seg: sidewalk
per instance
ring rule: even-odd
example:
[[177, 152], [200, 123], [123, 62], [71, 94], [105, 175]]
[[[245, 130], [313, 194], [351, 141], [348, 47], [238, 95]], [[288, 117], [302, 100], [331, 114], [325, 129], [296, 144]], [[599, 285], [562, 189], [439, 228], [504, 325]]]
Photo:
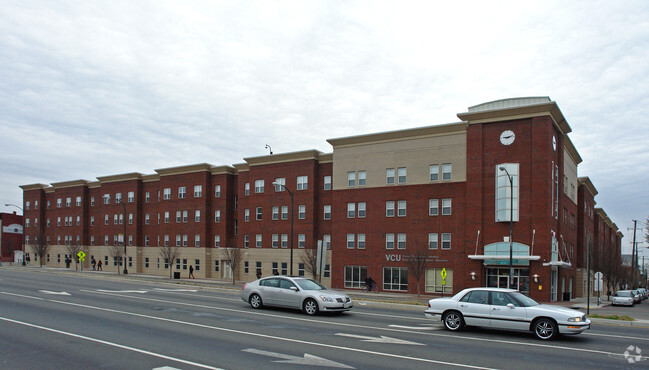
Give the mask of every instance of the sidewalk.
[[[139, 274], [137, 273], [124, 275], [109, 271], [78, 270], [45, 266], [41, 269], [38, 265], [25, 267], [31, 270], [39, 270], [45, 273], [51, 272], [56, 273], [74, 273], [97, 277], [116, 278], [143, 281], [152, 281], [171, 284], [186, 285], [230, 290], [239, 292], [246, 282], [242, 281], [228, 281], [213, 279], [189, 279], [184, 277], [180, 279], [171, 279], [167, 276]], [[335, 289], [348, 295], [361, 305], [398, 305], [403, 308], [411, 310], [421, 310], [422, 314], [427, 307], [428, 301], [433, 298], [439, 298], [441, 295], [422, 295], [386, 292], [363, 292], [358, 289]], [[606, 315], [616, 314], [622, 316], [631, 316], [635, 321], [613, 320], [607, 319], [591, 318], [591, 322], [612, 325], [649, 327], [649, 320], [641, 319], [633, 316], [633, 311], [621, 311], [613, 313], [606, 311]], [[569, 301], [543, 302], [538, 303], [560, 306], [575, 309], [587, 313], [587, 306], [586, 297], [582, 298], [575, 298]], [[597, 314], [599, 309], [611, 306], [605, 295], [601, 297], [598, 305], [596, 296], [590, 299], [590, 314]], [[10, 266], [3, 264], [1, 268], [7, 270], [18, 270], [26, 268], [19, 265]]]

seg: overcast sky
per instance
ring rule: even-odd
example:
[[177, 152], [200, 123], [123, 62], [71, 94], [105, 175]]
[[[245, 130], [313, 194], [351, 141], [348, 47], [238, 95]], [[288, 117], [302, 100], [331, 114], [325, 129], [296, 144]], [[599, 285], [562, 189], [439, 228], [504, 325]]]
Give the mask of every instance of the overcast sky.
[[583, 159], [578, 176], [589, 176], [599, 192], [596, 200], [624, 234], [623, 250], [631, 252], [633, 219], [644, 222], [649, 215], [649, 1], [302, 1], [58, 1], [1, 0], [0, 11], [0, 212], [14, 211], [3, 203], [22, 204], [22, 185], [65, 181], [132, 172], [151, 174], [155, 169], [206, 162], [217, 166], [244, 162], [243, 158], [268, 154], [266, 143], [277, 153], [314, 149], [331, 153], [332, 149], [325, 139], [459, 121], [456, 115], [473, 105], [510, 97], [547, 96], [556, 101], [574, 131], [569, 135]]

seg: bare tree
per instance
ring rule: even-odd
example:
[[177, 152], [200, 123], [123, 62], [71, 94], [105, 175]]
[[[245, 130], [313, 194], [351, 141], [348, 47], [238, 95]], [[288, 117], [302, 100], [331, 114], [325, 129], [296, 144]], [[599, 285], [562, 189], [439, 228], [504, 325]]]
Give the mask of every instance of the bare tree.
[[45, 238], [42, 233], [39, 232], [34, 238], [34, 241], [31, 247], [35, 255], [39, 257], [40, 268], [43, 266], [43, 260], [50, 248], [50, 247], [47, 243]]
[[318, 268], [317, 261], [318, 263], [317, 248], [306, 248], [301, 250], [300, 251], [300, 257], [304, 265], [305, 272], [311, 275], [315, 279], [318, 272]]
[[243, 257], [243, 252], [241, 248], [222, 248], [221, 251], [222, 254], [230, 267], [232, 274], [232, 283], [234, 286], [235, 282], [236, 272], [241, 260]]
[[169, 278], [172, 278], [173, 267], [173, 263], [176, 259], [180, 257], [181, 253], [180, 247], [176, 246], [167, 245], [159, 248], [161, 257], [163, 257], [169, 266], [169, 274], [170, 272]]
[[417, 293], [418, 299], [420, 296], [420, 280], [425, 274], [428, 263], [428, 259], [430, 258], [430, 250], [425, 244], [421, 244], [416, 247], [412, 254], [407, 256], [408, 271], [415, 279], [417, 283]]
[[78, 268], [78, 253], [82, 251], [82, 246], [77, 241], [76, 243], [72, 243], [67, 245], [67, 249], [71, 256], [71, 258], [73, 258], [75, 262], [75, 272]]
[[109, 255], [114, 258], [112, 259], [117, 261], [117, 268], [118, 276], [120, 273], [120, 268], [123, 252], [123, 247], [117, 244], [113, 244], [109, 249]]

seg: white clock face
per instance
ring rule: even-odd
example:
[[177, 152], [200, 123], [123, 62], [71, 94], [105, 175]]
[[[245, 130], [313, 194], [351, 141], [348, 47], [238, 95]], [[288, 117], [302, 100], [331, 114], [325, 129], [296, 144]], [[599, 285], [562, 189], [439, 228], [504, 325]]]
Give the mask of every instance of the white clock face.
[[513, 131], [509, 130], [506, 130], [502, 132], [500, 136], [500, 140], [503, 145], [509, 145], [513, 143], [515, 139], [515, 135]]

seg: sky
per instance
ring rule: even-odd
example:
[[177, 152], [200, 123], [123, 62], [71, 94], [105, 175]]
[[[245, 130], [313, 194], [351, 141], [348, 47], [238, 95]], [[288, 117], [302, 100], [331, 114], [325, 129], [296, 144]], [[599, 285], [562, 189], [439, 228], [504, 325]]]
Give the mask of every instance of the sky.
[[[569, 136], [583, 159], [577, 175], [590, 177], [599, 193], [595, 200], [624, 234], [623, 253], [631, 253], [634, 218], [642, 228], [649, 214], [649, 131], [646, 111], [649, 107], [649, 1], [642, 1], [354, 1], [118, 1], [64, 1], [1, 0], [0, 5], [0, 212], [14, 212], [4, 203], [22, 204], [22, 185], [83, 179], [93, 181], [102, 176], [134, 172], [153, 174], [156, 169], [199, 163], [231, 165], [250, 157], [276, 153], [314, 149], [333, 152], [325, 139], [456, 122], [467, 107], [499, 99], [528, 96], [547, 96], [556, 101], [573, 130]], [[649, 243], [638, 244], [649, 259]]]

